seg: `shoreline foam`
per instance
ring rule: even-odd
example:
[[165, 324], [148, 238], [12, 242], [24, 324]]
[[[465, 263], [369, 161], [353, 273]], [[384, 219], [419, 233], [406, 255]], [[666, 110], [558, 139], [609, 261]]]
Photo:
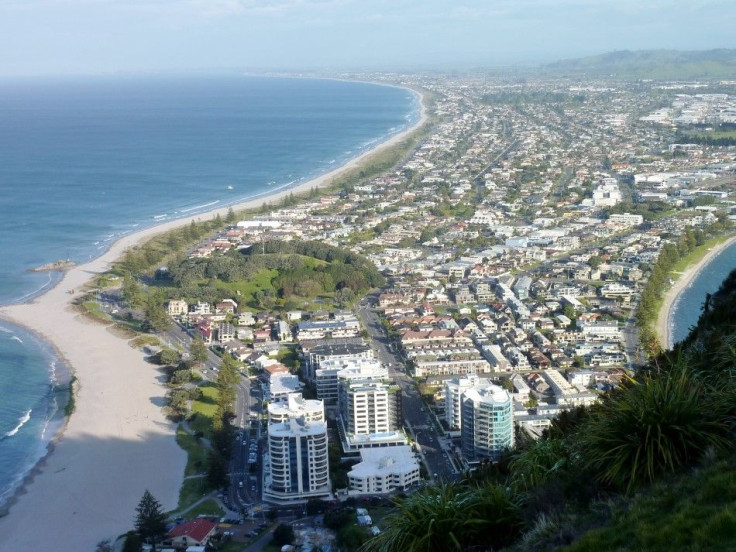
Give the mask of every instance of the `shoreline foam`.
[[[175, 425], [164, 418], [162, 408], [165, 391], [158, 371], [144, 360], [143, 354], [109, 331], [110, 327], [86, 319], [71, 306], [72, 291], [83, 287], [96, 275], [106, 271], [130, 248], [164, 232], [189, 224], [193, 218], [224, 216], [230, 208], [239, 211], [278, 201], [289, 195], [327, 186], [337, 177], [361, 165], [369, 157], [394, 146], [427, 122], [425, 99], [419, 91], [404, 87], [419, 97], [419, 117], [409, 126], [335, 169], [304, 182], [250, 199], [151, 226], [121, 237], [93, 260], [73, 267], [52, 287], [22, 303], [0, 307], [0, 317], [35, 334], [54, 349], [61, 364], [71, 369], [79, 382], [75, 399], [75, 411], [46, 445], [47, 453], [35, 464], [6, 506], [9, 514], [0, 518], [0, 548], [73, 550], [92, 549], [101, 538], [114, 537], [132, 527], [134, 510], [145, 489], [149, 488], [167, 510], [177, 505], [187, 454], [175, 443]], [[43, 520], [44, 531], [38, 531], [39, 520]], [[125, 391], [120, 390], [121, 379], [125, 381]], [[59, 546], [62, 535], [68, 541]]]
[[716, 245], [710, 249], [706, 255], [696, 263], [690, 266], [683, 271], [670, 289], [666, 292], [657, 317], [656, 331], [663, 349], [669, 349], [675, 344], [671, 342], [672, 338], [671, 324], [676, 305], [682, 293], [708, 265], [711, 261], [736, 241], [736, 236], [733, 236], [728, 239]]

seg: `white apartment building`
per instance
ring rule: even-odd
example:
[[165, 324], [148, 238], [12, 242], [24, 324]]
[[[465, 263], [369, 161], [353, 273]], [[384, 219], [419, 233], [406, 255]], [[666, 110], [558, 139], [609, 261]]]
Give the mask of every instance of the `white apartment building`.
[[485, 359], [487, 360], [494, 371], [499, 371], [503, 372], [511, 370], [511, 365], [499, 346], [495, 344], [485, 344], [481, 346], [481, 351]]
[[[452, 375], [460, 375], [480, 373], [488, 373], [492, 371], [490, 363], [484, 358], [462, 358], [457, 359], [449, 358], [440, 358], [438, 359], [414, 361], [413, 377], [441, 376]], [[475, 350], [473, 351], [480, 357], [480, 354]]]
[[541, 371], [542, 377], [549, 386], [554, 396], [554, 403], [558, 405], [567, 405], [571, 406], [584, 405], [589, 405], [595, 403], [598, 398], [595, 394], [588, 392], [581, 393], [567, 381], [559, 371], [552, 369]]
[[290, 394], [298, 392], [303, 388], [304, 384], [299, 380], [298, 376], [287, 373], [275, 373], [270, 375], [268, 387], [265, 394], [265, 399], [272, 401], [277, 401], [286, 400]]
[[318, 398], [322, 400], [329, 406], [335, 406], [338, 402], [338, 379], [346, 380], [359, 379], [373, 381], [380, 381], [388, 378], [388, 370], [382, 367], [379, 361], [373, 358], [347, 357], [343, 358], [322, 361], [319, 368], [315, 370], [315, 383]]
[[459, 377], [448, 380], [445, 385], [445, 416], [448, 428], [452, 431], [461, 429], [461, 399], [464, 392], [469, 389], [479, 385], [481, 381], [477, 375], [470, 375], [466, 377]]
[[229, 342], [235, 340], [236, 336], [235, 326], [231, 323], [227, 322], [221, 322], [218, 327], [218, 340], [222, 343]]
[[323, 401], [304, 399], [301, 393], [289, 393], [286, 398], [275, 402], [269, 403], [268, 407], [269, 423], [282, 423], [292, 419], [304, 418], [308, 422], [325, 422]]
[[402, 445], [388, 448], [374, 449], [364, 449], [360, 450], [361, 462], [355, 465], [348, 474], [350, 494], [379, 494], [406, 490], [420, 481], [420, 465], [410, 446]]
[[635, 288], [616, 282], [608, 282], [600, 288], [600, 296], [607, 298], [631, 298], [636, 292]]
[[211, 314], [211, 307], [209, 303], [203, 302], [199, 302], [189, 306], [189, 312], [192, 314], [198, 314], [202, 315]]
[[513, 408], [510, 394], [501, 387], [491, 384], [484, 384], [467, 390], [463, 393], [461, 406], [462, 410], [461, 445], [463, 454], [468, 462], [477, 462], [485, 459], [498, 460], [504, 450], [513, 447], [514, 443], [513, 416]]
[[595, 207], [600, 207], [613, 206], [620, 202], [622, 198], [621, 192], [615, 179], [603, 179], [600, 185], [593, 191], [592, 204]]
[[586, 339], [596, 338], [619, 341], [623, 338], [617, 321], [605, 321], [583, 322], [578, 319], [577, 324], [581, 332]]
[[353, 362], [356, 359], [373, 359], [374, 355], [373, 351], [369, 345], [363, 342], [355, 343], [348, 343], [332, 342], [335, 340], [326, 340], [318, 345], [308, 349], [306, 370], [307, 369], [307, 378], [313, 379], [316, 377], [315, 370], [322, 367], [322, 363], [326, 361], [343, 361], [347, 363]]
[[609, 222], [614, 223], [622, 224], [630, 226], [637, 226], [643, 224], [644, 219], [642, 215], [633, 214], [629, 213], [624, 213], [622, 214], [611, 214], [608, 219]]
[[380, 382], [369, 382], [361, 381], [357, 382], [343, 381], [340, 386], [339, 397], [339, 407], [345, 430], [349, 435], [367, 435], [377, 433], [385, 433], [391, 430], [389, 403], [392, 399], [386, 385]]
[[324, 422], [309, 422], [302, 418], [279, 423], [270, 424], [268, 428], [268, 454], [264, 476], [263, 497], [265, 501], [275, 503], [302, 503], [311, 498], [326, 498], [331, 496], [331, 488], [329, 476], [327, 427]]

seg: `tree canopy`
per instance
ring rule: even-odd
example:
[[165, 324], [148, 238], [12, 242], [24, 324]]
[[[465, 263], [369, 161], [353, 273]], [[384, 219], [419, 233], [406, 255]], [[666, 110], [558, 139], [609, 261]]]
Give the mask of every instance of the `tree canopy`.
[[215, 286], [216, 282], [230, 283], [256, 279], [269, 271], [275, 271], [268, 278], [267, 287], [254, 292], [253, 300], [263, 306], [279, 299], [286, 301], [293, 297], [310, 297], [322, 293], [331, 293], [343, 290], [340, 300], [384, 284], [384, 279], [372, 263], [365, 258], [350, 251], [314, 241], [267, 241], [244, 251], [231, 251], [201, 259], [180, 259], [170, 265], [168, 273], [173, 283], [182, 289], [188, 298], [213, 302], [229, 294]]
[[155, 546], [156, 541], [166, 535], [166, 516], [159, 501], [146, 489], [136, 509], [135, 528], [138, 533], [144, 541], [148, 541]]

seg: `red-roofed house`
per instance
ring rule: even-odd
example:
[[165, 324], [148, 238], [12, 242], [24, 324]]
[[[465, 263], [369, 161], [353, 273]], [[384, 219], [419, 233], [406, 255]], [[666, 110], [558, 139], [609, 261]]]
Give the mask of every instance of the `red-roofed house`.
[[198, 518], [193, 520], [176, 526], [169, 531], [168, 537], [171, 541], [172, 546], [178, 547], [199, 546], [205, 546], [217, 530], [217, 524], [209, 520], [201, 518]]

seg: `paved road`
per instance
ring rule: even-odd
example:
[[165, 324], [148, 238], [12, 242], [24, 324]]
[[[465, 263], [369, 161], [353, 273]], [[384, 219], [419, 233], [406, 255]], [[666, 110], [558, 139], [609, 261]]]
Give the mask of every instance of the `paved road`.
[[431, 416], [423, 402], [412, 378], [404, 372], [404, 363], [393, 349], [376, 312], [366, 304], [361, 304], [358, 314], [368, 334], [377, 357], [382, 364], [388, 366], [389, 373], [394, 380], [402, 389], [402, 400], [403, 416], [408, 430], [419, 446], [421, 455], [430, 476], [434, 479], [453, 480], [457, 475], [447, 450], [449, 445], [444, 438], [440, 438], [431, 420]]
[[[249, 471], [250, 466], [249, 457], [252, 450], [251, 441], [255, 444], [256, 459], [260, 459], [262, 452], [259, 441], [260, 431], [260, 426], [255, 438], [251, 439], [250, 432], [252, 413], [258, 404], [258, 400], [251, 396], [250, 381], [248, 377], [242, 375], [236, 387], [236, 399], [235, 410], [236, 416], [232, 423], [235, 430], [235, 434], [229, 470], [230, 483], [225, 496], [227, 505], [234, 511], [242, 512], [258, 501], [260, 495], [258, 471], [252, 475]], [[181, 327], [175, 324], [168, 330], [161, 334], [162, 340], [172, 347], [188, 352], [192, 340], [191, 336]], [[222, 359], [208, 348], [206, 360], [201, 368], [203, 378], [207, 381], [216, 381]]]

